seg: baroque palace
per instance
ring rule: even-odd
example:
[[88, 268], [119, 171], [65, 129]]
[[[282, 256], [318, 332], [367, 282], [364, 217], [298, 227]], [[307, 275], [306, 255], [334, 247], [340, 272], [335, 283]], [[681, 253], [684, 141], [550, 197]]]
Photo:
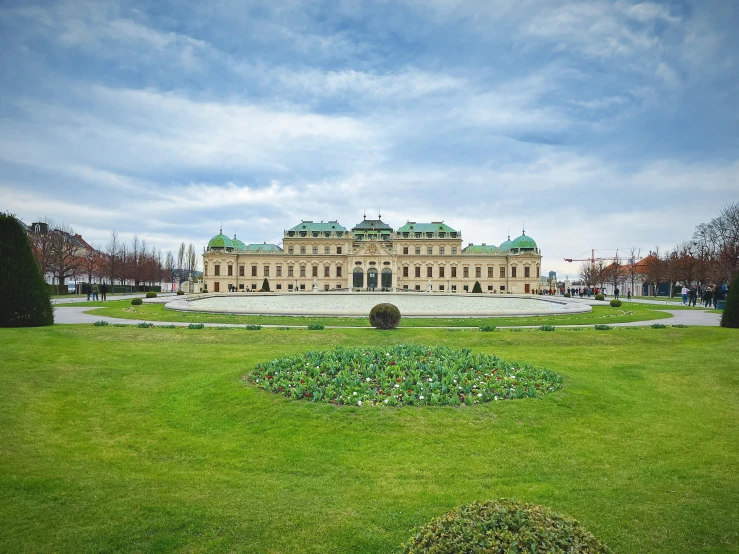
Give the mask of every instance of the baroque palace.
[[235, 237], [231, 240], [221, 232], [210, 240], [204, 255], [204, 283], [209, 292], [258, 291], [266, 277], [271, 291], [284, 292], [323, 290], [399, 290], [445, 292], [472, 292], [475, 282], [479, 280], [483, 293], [535, 293], [540, 287], [540, 271], [541, 255], [534, 240], [525, 234], [496, 246], [487, 244], [462, 246], [462, 233], [441, 222], [422, 223], [410, 222], [395, 230], [381, 220], [381, 216], [373, 220], [365, 218], [349, 231], [336, 221], [321, 222], [305, 221], [284, 232], [283, 247], [273, 244], [246, 244]]

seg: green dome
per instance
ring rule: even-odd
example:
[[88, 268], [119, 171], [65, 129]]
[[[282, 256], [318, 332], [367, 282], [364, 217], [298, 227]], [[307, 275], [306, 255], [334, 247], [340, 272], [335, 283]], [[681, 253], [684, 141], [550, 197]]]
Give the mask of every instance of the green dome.
[[511, 243], [510, 239], [505, 241], [499, 245], [498, 250], [502, 252], [507, 251], [509, 251], [512, 246], [512, 241]]
[[524, 249], [536, 249], [537, 247], [535, 241], [531, 238], [522, 233], [522, 235], [513, 240], [511, 244], [511, 248]]
[[210, 240], [208, 244], [208, 248], [216, 248], [231, 249], [233, 248], [233, 244], [231, 240], [221, 232]]
[[232, 241], [233, 248], [237, 251], [246, 251], [246, 246], [243, 242], [236, 238], [235, 234], [234, 237]]

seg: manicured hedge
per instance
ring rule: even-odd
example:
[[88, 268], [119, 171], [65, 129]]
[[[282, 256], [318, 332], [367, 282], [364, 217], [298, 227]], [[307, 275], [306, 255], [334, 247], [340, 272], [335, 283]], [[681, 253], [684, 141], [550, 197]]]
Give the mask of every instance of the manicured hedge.
[[396, 328], [400, 321], [401, 317], [400, 311], [395, 305], [388, 303], [382, 303], [374, 306], [370, 312], [369, 317], [370, 324], [374, 327], [380, 329], [387, 330]]

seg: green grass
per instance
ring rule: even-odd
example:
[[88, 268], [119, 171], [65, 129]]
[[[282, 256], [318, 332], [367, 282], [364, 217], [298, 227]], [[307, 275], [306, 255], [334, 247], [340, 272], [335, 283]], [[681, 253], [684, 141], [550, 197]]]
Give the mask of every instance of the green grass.
[[[355, 329], [318, 332], [265, 330], [261, 332], [89, 326], [55, 326], [51, 328], [0, 330], [0, 493], [0, 552], [201, 552], [394, 552], [415, 526], [469, 501], [506, 497], [544, 505], [575, 518], [619, 553], [739, 552], [739, 374], [736, 370], [739, 342], [736, 330], [719, 328], [579, 330], [496, 332], [401, 329], [389, 332]], [[241, 377], [260, 360], [340, 345], [384, 345], [411, 342], [462, 347], [545, 366], [564, 376], [564, 389], [541, 398], [508, 401], [461, 408], [357, 408], [290, 400], [245, 384]]]
[[[118, 301], [72, 303], [65, 305], [71, 307], [88, 307], [92, 309], [88, 313], [98, 316], [169, 322], [189, 322], [276, 325], [301, 325], [320, 324], [328, 326], [370, 327], [368, 318], [342, 317], [271, 316], [213, 314], [194, 312], [179, 312], [165, 309], [162, 303], [144, 304], [140, 306], [131, 306], [130, 300]], [[486, 325], [513, 326], [570, 325], [604, 323], [621, 323], [669, 318], [671, 315], [657, 309], [666, 307], [624, 302], [620, 308], [613, 308], [607, 305], [594, 307], [591, 313], [560, 315], [510, 317], [434, 318], [402, 318], [399, 327], [478, 327]]]

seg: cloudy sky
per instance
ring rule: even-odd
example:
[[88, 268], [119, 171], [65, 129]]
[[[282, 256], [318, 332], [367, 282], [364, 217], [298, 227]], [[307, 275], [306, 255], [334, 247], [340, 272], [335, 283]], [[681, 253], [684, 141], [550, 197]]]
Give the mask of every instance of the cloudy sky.
[[70, 224], [91, 243], [103, 246], [114, 229], [127, 241], [135, 234], [165, 251], [193, 241], [199, 251], [220, 228], [246, 242], [279, 242], [283, 231], [303, 219], [337, 219], [348, 227], [381, 210], [384, 220], [396, 227], [408, 221], [441, 220], [462, 231], [464, 242], [498, 244], [524, 227], [544, 251], [544, 270], [577, 271], [561, 259], [617, 249], [667, 247], [690, 237], [694, 226], [715, 216], [722, 205], [739, 199], [739, 2], [724, 0], [623, 1], [477, 0], [373, 1], [334, 0], [118, 2], [10, 0], [0, 4], [0, 207], [30, 223], [43, 215]]

